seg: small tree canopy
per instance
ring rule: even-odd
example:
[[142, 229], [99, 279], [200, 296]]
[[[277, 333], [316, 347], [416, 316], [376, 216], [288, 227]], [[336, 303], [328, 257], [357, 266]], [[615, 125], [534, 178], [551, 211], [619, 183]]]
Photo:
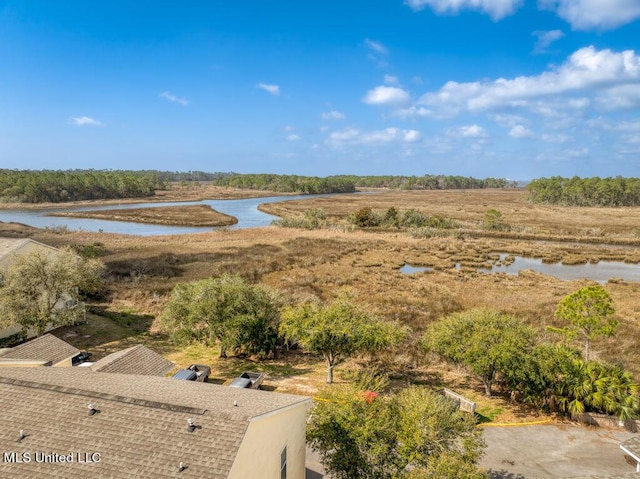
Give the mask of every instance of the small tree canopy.
[[333, 369], [338, 362], [347, 357], [366, 352], [373, 353], [396, 346], [407, 335], [407, 329], [395, 323], [381, 320], [353, 304], [348, 296], [343, 295], [333, 302], [325, 305], [318, 302], [310, 302], [302, 303], [295, 307], [287, 307], [283, 312], [279, 331], [289, 342], [297, 342], [304, 348], [314, 353], [321, 354], [327, 362], [327, 383], [333, 382]]
[[269, 353], [275, 353], [279, 316], [275, 297], [263, 287], [249, 284], [240, 277], [225, 274], [219, 277], [206, 279], [190, 283], [179, 283], [175, 287], [161, 317], [162, 324], [172, 335], [175, 340], [181, 343], [199, 341], [209, 345], [219, 341], [221, 357], [226, 357], [227, 349], [236, 348], [251, 354], [265, 355]]
[[480, 430], [475, 427], [474, 417], [459, 412], [456, 404], [425, 388], [411, 387], [396, 394], [367, 396], [351, 386], [340, 386], [320, 393], [321, 401], [317, 402], [311, 415], [307, 433], [307, 440], [311, 447], [320, 453], [324, 467], [333, 477], [340, 479], [443, 478], [453, 477], [467, 479], [478, 479], [486, 477], [475, 465], [482, 453], [483, 444]]
[[568, 295], [560, 301], [554, 315], [569, 324], [563, 328], [548, 328], [551, 330], [562, 334], [569, 338], [574, 338], [577, 334], [581, 334], [585, 342], [584, 349], [585, 362], [589, 361], [590, 340], [600, 337], [609, 337], [614, 335], [619, 323], [613, 316], [615, 312], [612, 299], [606, 290], [601, 285], [592, 285], [580, 289]]
[[43, 334], [49, 325], [56, 327], [73, 323], [83, 316], [82, 295], [94, 293], [100, 289], [104, 266], [99, 260], [82, 258], [67, 248], [59, 251], [35, 250], [27, 254], [16, 257], [4, 274], [0, 290], [0, 321], [7, 326], [14, 324], [21, 326], [23, 336], [33, 327], [38, 334]]
[[481, 379], [485, 387], [485, 394], [491, 397], [492, 387], [496, 374], [509, 368], [520, 360], [532, 346], [535, 336], [533, 330], [524, 324], [518, 319], [495, 310], [480, 308], [453, 314], [434, 324], [428, 329], [423, 339], [424, 350], [435, 352], [449, 361], [467, 366], [474, 375]]

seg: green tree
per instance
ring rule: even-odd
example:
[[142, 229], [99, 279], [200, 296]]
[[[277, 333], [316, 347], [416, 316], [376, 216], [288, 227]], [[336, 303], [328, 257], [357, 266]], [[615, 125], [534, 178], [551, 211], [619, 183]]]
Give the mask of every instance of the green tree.
[[22, 330], [22, 335], [26, 336], [29, 329], [34, 328], [38, 334], [43, 334], [49, 325], [55, 327], [72, 323], [79, 320], [84, 315], [84, 306], [82, 300], [86, 294], [93, 294], [101, 288], [101, 281], [104, 271], [104, 266], [99, 260], [82, 258], [68, 249], [59, 250], [37, 249], [27, 254], [16, 257], [7, 270], [3, 273], [0, 291], [0, 317], [4, 325], [18, 324]]
[[252, 285], [246, 282], [240, 276], [225, 275], [189, 283], [179, 283], [175, 287], [161, 317], [162, 324], [180, 344], [199, 341], [211, 346], [218, 341], [220, 348], [220, 357], [226, 357], [228, 349], [237, 349], [243, 352], [263, 356], [270, 353], [275, 354], [279, 316], [277, 305], [274, 295], [261, 286]]
[[478, 479], [486, 477], [475, 465], [482, 453], [483, 444], [480, 430], [476, 428], [474, 417], [460, 412], [454, 402], [424, 388], [412, 387], [395, 394], [364, 394], [352, 386], [341, 386], [322, 391], [311, 415], [307, 431], [307, 440], [311, 447], [320, 453], [325, 468], [335, 479], [375, 479], [444, 478]]
[[601, 285], [592, 285], [580, 289], [568, 295], [560, 301], [555, 312], [557, 318], [569, 323], [568, 325], [562, 328], [548, 328], [551, 330], [562, 334], [571, 339], [580, 333], [584, 340], [584, 356], [585, 362], [589, 362], [590, 342], [599, 337], [609, 337], [614, 335], [619, 323], [613, 316], [615, 312], [612, 299], [606, 290]]
[[492, 309], [478, 308], [453, 314], [431, 325], [427, 330], [422, 343], [425, 350], [434, 352], [453, 363], [465, 365], [483, 382], [486, 396], [491, 396], [493, 384], [497, 374], [511, 368], [521, 360], [532, 346], [535, 336], [533, 330], [516, 318]]
[[293, 307], [288, 307], [283, 311], [280, 326], [280, 332], [288, 341], [297, 343], [311, 352], [322, 355], [327, 362], [327, 383], [333, 383], [333, 369], [340, 360], [361, 353], [375, 353], [395, 346], [401, 342], [407, 334], [407, 330], [396, 323], [381, 320], [355, 305], [347, 295], [342, 295], [333, 302], [325, 305], [318, 302], [306, 302]]

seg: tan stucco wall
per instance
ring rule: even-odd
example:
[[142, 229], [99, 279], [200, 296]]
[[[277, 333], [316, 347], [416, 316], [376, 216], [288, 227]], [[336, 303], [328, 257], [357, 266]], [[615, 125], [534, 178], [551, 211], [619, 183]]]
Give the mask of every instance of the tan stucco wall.
[[251, 478], [280, 479], [280, 455], [283, 448], [287, 445], [287, 479], [305, 479], [306, 419], [311, 403], [307, 401], [282, 412], [278, 412], [255, 419], [250, 423], [229, 475], [228, 479], [244, 479]]

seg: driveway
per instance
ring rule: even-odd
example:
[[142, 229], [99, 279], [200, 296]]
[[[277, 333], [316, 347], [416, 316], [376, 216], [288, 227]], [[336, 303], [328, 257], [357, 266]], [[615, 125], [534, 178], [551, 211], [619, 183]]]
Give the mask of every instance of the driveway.
[[481, 460], [480, 465], [490, 471], [490, 477], [494, 479], [529, 479], [560, 478], [601, 474], [615, 474], [635, 472], [635, 464], [628, 463], [619, 443], [635, 435], [622, 429], [596, 428], [569, 423], [543, 425], [499, 427], [484, 427], [484, 436], [487, 446], [485, 457]]
[[[498, 427], [484, 427], [484, 437], [487, 444], [486, 454], [480, 462], [480, 466], [488, 470], [492, 479], [531, 479], [564, 478], [602, 474], [631, 473], [635, 471], [635, 463], [627, 462], [619, 443], [635, 435], [622, 429], [595, 428], [569, 423], [542, 425]], [[306, 466], [306, 479], [327, 479], [317, 454], [307, 447]]]

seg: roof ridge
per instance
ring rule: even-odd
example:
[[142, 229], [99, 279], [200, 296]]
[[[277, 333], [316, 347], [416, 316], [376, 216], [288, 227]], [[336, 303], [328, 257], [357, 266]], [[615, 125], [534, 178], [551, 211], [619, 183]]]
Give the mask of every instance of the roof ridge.
[[0, 383], [9, 384], [24, 387], [52, 391], [65, 394], [79, 395], [92, 398], [96, 398], [128, 404], [165, 410], [196, 415], [203, 415], [208, 411], [205, 409], [178, 405], [154, 401], [139, 399], [131, 397], [116, 395], [95, 391], [90, 391], [77, 388], [60, 386], [51, 384], [28, 381], [4, 377], [0, 377]]

